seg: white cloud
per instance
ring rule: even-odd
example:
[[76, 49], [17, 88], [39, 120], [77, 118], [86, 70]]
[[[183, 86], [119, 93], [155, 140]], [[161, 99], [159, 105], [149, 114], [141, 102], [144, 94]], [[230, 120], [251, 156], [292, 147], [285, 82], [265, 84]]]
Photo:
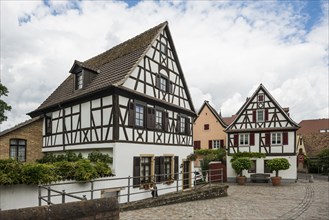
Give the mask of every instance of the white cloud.
[[193, 98], [195, 109], [199, 109], [205, 99], [208, 99], [217, 110], [221, 109], [223, 115], [229, 116], [239, 109], [247, 96], [251, 95], [260, 83], [264, 84], [282, 106], [291, 108], [291, 116], [298, 122], [303, 119], [328, 117], [328, 2], [322, 3], [323, 15], [318, 23], [310, 30], [305, 30], [304, 26], [308, 17], [302, 14], [287, 2], [200, 1], [190, 1], [186, 2], [174, 1], [143, 1], [132, 7], [121, 1], [110, 2], [106, 1], [50, 1], [50, 8], [39, 1], [1, 1], [1, 81], [9, 88], [9, 97], [5, 99], [14, 109], [8, 114], [9, 120], [2, 125], [1, 130], [29, 118], [24, 114], [33, 110], [46, 99], [67, 76], [69, 70], [75, 59], [83, 61], [104, 51], [168, 19], [168, 21], [179, 59]]

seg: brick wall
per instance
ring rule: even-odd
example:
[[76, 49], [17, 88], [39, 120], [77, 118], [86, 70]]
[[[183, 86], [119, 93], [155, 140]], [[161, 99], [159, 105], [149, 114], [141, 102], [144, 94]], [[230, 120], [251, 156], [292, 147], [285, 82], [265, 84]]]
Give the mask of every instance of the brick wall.
[[23, 139], [27, 141], [26, 146], [26, 160], [27, 162], [31, 162], [42, 157], [43, 156], [42, 149], [42, 133], [43, 119], [41, 118], [37, 120], [30, 123], [26, 125], [9, 132], [1, 136], [0, 137], [0, 159], [8, 159], [9, 157], [9, 153], [10, 139]]

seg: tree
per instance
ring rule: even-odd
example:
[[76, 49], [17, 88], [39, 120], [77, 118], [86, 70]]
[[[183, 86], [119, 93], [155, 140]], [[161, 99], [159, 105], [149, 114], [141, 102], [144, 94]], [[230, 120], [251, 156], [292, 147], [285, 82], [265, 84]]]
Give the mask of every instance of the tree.
[[327, 172], [329, 168], [329, 148], [328, 148], [321, 150], [321, 151], [318, 155], [319, 159], [319, 163], [321, 167], [322, 166], [323, 171]]
[[6, 103], [6, 102], [1, 99], [2, 96], [7, 96], [8, 92], [8, 90], [0, 81], [0, 124], [4, 121], [8, 120], [7, 119], [7, 116], [5, 116], [5, 111], [9, 111], [11, 110], [11, 106]]
[[232, 166], [233, 168], [240, 177], [242, 176], [242, 172], [243, 170], [247, 170], [251, 168], [252, 164], [252, 163], [249, 157], [240, 157], [238, 158], [232, 162]]
[[289, 169], [290, 165], [289, 161], [285, 158], [274, 158], [276, 159], [269, 160], [267, 163], [267, 165], [270, 169], [275, 171], [276, 175], [277, 178], [278, 176], [279, 170], [285, 170]]

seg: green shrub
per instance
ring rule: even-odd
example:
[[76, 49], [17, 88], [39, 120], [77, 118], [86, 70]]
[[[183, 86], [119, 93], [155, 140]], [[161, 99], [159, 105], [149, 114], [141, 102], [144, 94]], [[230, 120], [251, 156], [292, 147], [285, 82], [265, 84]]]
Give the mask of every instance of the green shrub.
[[5, 159], [7, 160], [0, 160], [0, 184], [5, 185], [9, 185], [20, 184], [22, 183], [21, 179], [22, 171], [22, 163], [15, 160], [9, 159]]
[[285, 170], [289, 169], [290, 165], [289, 161], [285, 158], [277, 158], [267, 161], [267, 166], [272, 170], [276, 171], [276, 177], [278, 177], [278, 174], [279, 170]]
[[26, 184], [32, 184], [36, 185], [41, 184], [48, 184], [59, 180], [59, 176], [56, 174], [55, 170], [55, 166], [51, 164], [46, 164], [34, 163], [28, 164], [29, 163], [22, 165], [22, 182]]
[[232, 162], [232, 166], [236, 173], [240, 176], [242, 176], [242, 171], [246, 169], [250, 169], [252, 165], [252, 163], [249, 157], [240, 157], [238, 158]]
[[263, 153], [255, 152], [237, 152], [239, 153], [234, 153], [232, 156], [231, 162], [232, 162], [238, 158], [244, 157], [253, 158], [264, 158], [267, 156]]
[[113, 161], [112, 157], [111, 157], [107, 154], [100, 153], [100, 152], [96, 150], [97, 151], [94, 151], [88, 154], [88, 160], [90, 160], [92, 162], [97, 162], [112, 163]]
[[76, 166], [74, 174], [74, 179], [78, 181], [87, 181], [98, 177], [97, 171], [96, 170], [94, 166], [87, 160], [81, 160], [76, 162]]
[[94, 165], [96, 171], [98, 175], [98, 177], [102, 177], [111, 176], [112, 174], [111, 168], [109, 167], [108, 166], [106, 163], [102, 162], [96, 162]]
[[322, 150], [321, 150], [319, 154], [318, 153], [319, 162], [320, 167], [321, 165], [322, 172], [327, 173], [329, 168], [329, 148], [327, 148]]
[[75, 176], [76, 162], [61, 161], [54, 163], [54, 165], [56, 170], [56, 174], [58, 175], [60, 180], [74, 180]]

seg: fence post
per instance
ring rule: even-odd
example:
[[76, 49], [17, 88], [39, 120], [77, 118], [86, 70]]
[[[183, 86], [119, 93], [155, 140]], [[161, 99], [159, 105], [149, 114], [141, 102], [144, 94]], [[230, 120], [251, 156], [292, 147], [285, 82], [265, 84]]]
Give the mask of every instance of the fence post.
[[127, 202], [130, 202], [130, 176], [128, 176], [128, 189], [127, 198]]
[[41, 187], [39, 184], [38, 189], [38, 203], [40, 207], [41, 205]]
[[48, 193], [48, 201], [47, 202], [49, 206], [51, 203], [51, 191], [50, 186], [47, 187]]
[[176, 190], [178, 193], [179, 189], [179, 173], [177, 174], [176, 183]]
[[89, 181], [91, 182], [91, 200], [93, 200], [94, 184], [94, 181], [93, 180]]
[[65, 190], [62, 190], [62, 204], [66, 203], [65, 202]]

